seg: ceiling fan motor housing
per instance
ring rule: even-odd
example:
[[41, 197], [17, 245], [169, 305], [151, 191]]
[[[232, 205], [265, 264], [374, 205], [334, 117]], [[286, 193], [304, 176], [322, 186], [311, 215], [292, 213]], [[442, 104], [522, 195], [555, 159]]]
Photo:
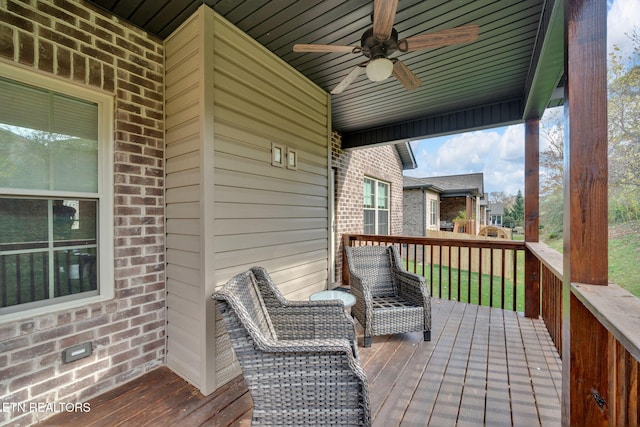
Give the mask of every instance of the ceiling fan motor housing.
[[369, 28], [362, 36], [361, 42], [362, 54], [368, 58], [373, 59], [382, 58], [386, 58], [398, 49], [398, 32], [393, 28], [389, 39], [382, 41], [378, 40], [373, 34], [373, 28]]

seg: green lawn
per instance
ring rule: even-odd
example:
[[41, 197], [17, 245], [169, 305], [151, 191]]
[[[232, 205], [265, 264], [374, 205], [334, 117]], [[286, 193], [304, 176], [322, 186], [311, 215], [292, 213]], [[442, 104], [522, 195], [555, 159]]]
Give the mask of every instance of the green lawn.
[[[610, 235], [608, 245], [609, 281], [618, 285], [626, 289], [634, 295], [640, 298], [640, 282], [637, 277], [636, 267], [640, 264], [640, 221], [631, 221], [626, 223], [612, 225], [609, 227]], [[563, 248], [563, 243], [561, 238], [547, 241], [545, 243], [562, 254]]]
[[[426, 264], [424, 274], [432, 296], [436, 298], [450, 299], [456, 301], [468, 302], [479, 305], [479, 296], [482, 296], [481, 305], [497, 307], [512, 310], [514, 289], [513, 280], [505, 278], [504, 301], [503, 305], [502, 284], [502, 278], [494, 275], [492, 284], [492, 276], [488, 274], [480, 274], [476, 272], [471, 272], [434, 264], [432, 278], [429, 264]], [[516, 277], [516, 311], [524, 312], [524, 253], [519, 250]], [[417, 274], [423, 274], [422, 263], [418, 263], [416, 270]], [[410, 261], [408, 270], [414, 272], [414, 262]], [[490, 299], [493, 292], [493, 300]]]

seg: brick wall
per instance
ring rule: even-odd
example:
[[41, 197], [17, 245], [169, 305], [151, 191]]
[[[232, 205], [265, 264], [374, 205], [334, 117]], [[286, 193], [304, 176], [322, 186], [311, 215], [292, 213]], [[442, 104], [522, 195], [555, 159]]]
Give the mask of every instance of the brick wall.
[[341, 275], [343, 262], [342, 253], [342, 235], [351, 233], [362, 234], [364, 226], [364, 176], [370, 177], [390, 183], [391, 198], [390, 203], [390, 231], [392, 235], [401, 235], [403, 231], [403, 189], [402, 164], [397, 151], [393, 145], [387, 145], [346, 151], [341, 149], [341, 135], [334, 131], [331, 140], [332, 166], [335, 171], [335, 193], [336, 255], [336, 274], [337, 284], [341, 284]]
[[408, 189], [403, 191], [403, 202], [404, 212], [403, 210], [404, 219], [403, 234], [409, 236], [424, 236], [426, 233], [426, 223], [427, 219], [426, 214], [426, 193], [421, 189]]
[[[0, 61], [18, 64], [61, 79], [113, 93], [115, 99], [114, 136], [114, 223], [115, 299], [104, 303], [88, 305], [71, 311], [55, 312], [10, 323], [0, 323], [0, 424], [27, 425], [50, 414], [9, 409], [6, 403], [82, 402], [163, 363], [165, 326], [164, 237], [163, 48], [161, 42], [132, 26], [121, 23], [84, 2], [61, 0], [0, 0]], [[90, 357], [65, 365], [61, 361], [61, 350], [86, 340], [94, 344], [94, 352]]]

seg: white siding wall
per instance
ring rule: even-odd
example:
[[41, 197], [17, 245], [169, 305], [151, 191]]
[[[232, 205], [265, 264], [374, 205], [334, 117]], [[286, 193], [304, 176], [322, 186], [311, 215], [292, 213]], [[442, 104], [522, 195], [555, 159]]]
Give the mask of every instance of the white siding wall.
[[[216, 322], [211, 293], [235, 274], [255, 265], [265, 266], [286, 296], [292, 299], [306, 299], [311, 292], [326, 288], [328, 261], [328, 186], [329, 98], [327, 94], [204, 5], [196, 14], [166, 41], [167, 159], [166, 163], [167, 209], [167, 283], [168, 295], [167, 364], [207, 394], [238, 374], [221, 322]], [[272, 142], [297, 151], [298, 167], [294, 170], [270, 165]]]

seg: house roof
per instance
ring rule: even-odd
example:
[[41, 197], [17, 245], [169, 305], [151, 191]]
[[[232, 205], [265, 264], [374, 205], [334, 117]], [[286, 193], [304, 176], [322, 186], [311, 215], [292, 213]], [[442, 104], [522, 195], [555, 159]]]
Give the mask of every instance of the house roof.
[[488, 211], [493, 215], [504, 215], [504, 205], [505, 204], [496, 202], [497, 203], [489, 203], [488, 207]]
[[399, 156], [402, 163], [403, 170], [414, 169], [417, 167], [417, 162], [411, 146], [409, 142], [405, 142], [401, 143], [394, 144]]
[[[401, 0], [393, 23], [401, 38], [472, 24], [480, 25], [478, 40], [472, 43], [402, 53], [394, 52], [391, 57], [398, 57], [423, 82], [420, 87], [409, 92], [393, 77], [379, 83], [370, 82], [363, 73], [341, 94], [331, 96], [332, 128], [342, 133], [343, 148], [403, 141], [521, 122], [528, 117], [541, 117], [545, 107], [562, 103], [562, 91], [555, 90], [562, 84], [564, 68], [563, 23], [562, 0], [518, 0], [461, 2], [426, 0]], [[296, 43], [359, 46], [362, 35], [371, 25], [374, 0], [283, 0], [279, 1], [237, 0], [87, 0], [163, 40], [204, 3], [328, 92], [359, 64], [368, 58], [352, 53], [294, 53], [292, 47]]]
[[482, 197], [484, 193], [483, 173], [472, 173], [470, 174], [442, 176], [418, 178], [404, 176], [403, 188], [408, 189], [429, 189], [440, 192], [443, 196], [454, 196], [471, 194], [472, 195]]

